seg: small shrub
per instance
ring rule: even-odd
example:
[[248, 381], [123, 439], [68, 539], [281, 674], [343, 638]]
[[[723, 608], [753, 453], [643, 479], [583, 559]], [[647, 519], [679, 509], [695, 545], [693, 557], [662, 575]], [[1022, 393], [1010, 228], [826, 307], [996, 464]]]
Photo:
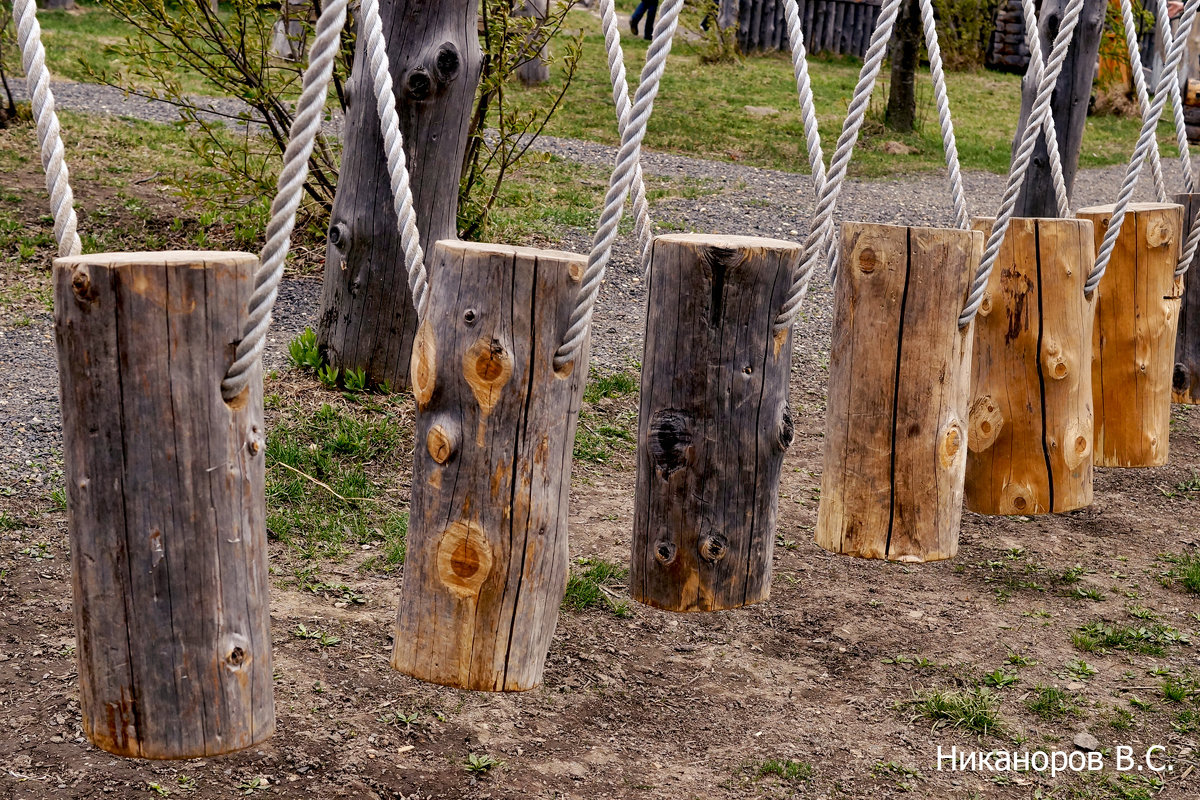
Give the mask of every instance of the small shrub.
[[320, 370], [323, 365], [323, 360], [318, 347], [316, 334], [311, 327], [306, 327], [305, 331], [291, 341], [288, 346], [289, 359], [293, 367], [304, 370]]
[[995, 27], [996, 11], [1000, 4], [999, 0], [934, 0], [940, 46], [945, 67], [950, 70], [977, 70], [984, 66], [987, 52]]
[[465, 768], [469, 772], [475, 775], [480, 776], [486, 774], [492, 769], [503, 765], [504, 762], [496, 759], [486, 754], [480, 755], [472, 753], [468, 755]]

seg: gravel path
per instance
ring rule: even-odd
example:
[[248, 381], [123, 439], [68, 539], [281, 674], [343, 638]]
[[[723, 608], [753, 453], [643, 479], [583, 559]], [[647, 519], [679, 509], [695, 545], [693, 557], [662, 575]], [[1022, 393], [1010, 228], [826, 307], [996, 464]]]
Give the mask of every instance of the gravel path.
[[[804, 223], [813, 208], [808, 176], [653, 152], [644, 154], [644, 169], [649, 175], [701, 183], [706, 193], [697, 199], [665, 199], [654, 206], [654, 219], [666, 229], [797, 238], [804, 234]], [[25, 326], [0, 330], [0, 429], [9, 434], [0, 440], [0, 493], [44, 497], [61, 479], [57, 386], [51, 319], [47, 313]], [[628, 369], [641, 359], [644, 293], [636, 264], [631, 234], [620, 238], [594, 322], [593, 364], [601, 370]], [[929, 173], [911, 177], [847, 182], [839, 205], [842, 217], [876, 222], [944, 226], [953, 222], [944, 175]], [[132, 97], [106, 87], [60, 82], [53, 86], [61, 108], [166, 122], [178, 119], [177, 111], [167, 103]], [[307, 279], [285, 281], [275, 313], [276, 320], [265, 358], [268, 368], [285, 367], [286, 342], [315, 321], [321, 282]], [[809, 373], [825, 369], [832, 316], [831, 291], [823, 275], [817, 276], [798, 325], [793, 368]], [[605, 170], [611, 168], [616, 149], [595, 143], [544, 137], [536, 148], [570, 161]], [[1123, 174], [1123, 166], [1081, 171], [1077, 179], [1073, 198], [1076, 207], [1111, 201]], [[1003, 188], [1003, 176], [969, 171], [963, 176], [972, 213], [993, 213]], [[592, 231], [575, 229], [565, 232], [558, 246], [578, 252], [588, 252]], [[1169, 185], [1180, 186], [1176, 161], [1165, 160]], [[220, 113], [237, 115], [239, 101], [216, 101]], [[1151, 199], [1148, 182], [1144, 180], [1137, 199]]]

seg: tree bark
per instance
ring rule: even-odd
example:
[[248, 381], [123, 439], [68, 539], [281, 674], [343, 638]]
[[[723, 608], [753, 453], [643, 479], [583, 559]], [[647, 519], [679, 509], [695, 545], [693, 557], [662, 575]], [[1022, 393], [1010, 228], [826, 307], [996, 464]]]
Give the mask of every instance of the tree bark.
[[227, 405], [219, 390], [243, 327], [258, 260], [248, 253], [103, 253], [54, 261], [56, 323], [81, 704], [84, 732], [99, 748], [127, 757], [173, 759], [214, 756], [259, 744], [274, 730], [273, 687], [267, 572], [261, 371], [258, 367], [244, 394]]
[[982, 254], [983, 236], [979, 232], [845, 222], [842, 227], [841, 266], [836, 288], [823, 471], [815, 542], [826, 550], [859, 557], [917, 562], [952, 558], [957, 551], [966, 453], [972, 330], [960, 330], [957, 321]]
[[411, 369], [418, 408], [408, 554], [399, 604], [392, 667], [425, 681], [466, 689], [490, 691], [523, 691], [539, 685], [568, 575], [567, 519], [573, 446], [587, 373], [588, 343], [577, 360], [558, 372], [552, 365], [586, 266], [585, 256], [499, 245], [442, 241], [430, 253], [430, 268], [441, 278], [432, 284], [428, 315], [419, 332]]
[[[539, 51], [517, 67], [517, 75], [521, 83], [526, 86], [535, 86], [549, 81], [550, 73], [548, 62], [549, 54], [549, 44], [547, 43]], [[513, 16], [534, 18], [540, 22], [544, 22], [548, 14], [548, 0], [523, 0], [521, 7], [515, 12]]]
[[[1099, 49], [1108, 0], [1085, 0], [1081, 16], [1073, 35], [1072, 43], [1053, 93], [1051, 105], [1068, 196], [1071, 194], [1078, 165], [1084, 131], [1098, 59]], [[1044, 136], [1040, 135], [1014, 211], [1014, 216], [1055, 218], [1059, 215], [1052, 186]], [[1059, 30], [1067, 0], [1044, 0], [1039, 11], [1039, 36], [1047, 58], [1055, 36]], [[1022, 83], [1022, 107], [1013, 146], [1014, 152], [1027, 123], [1037, 89], [1026, 76]]]
[[[1187, 404], [1200, 404], [1200, 268], [1196, 267], [1200, 260], [1199, 251], [1185, 276], [1176, 343], [1172, 393], [1173, 402]], [[1184, 216], [1183, 231], [1187, 233], [1196, 222], [1196, 218], [1200, 211], [1200, 194], [1179, 194], [1174, 197], [1174, 201], [1184, 206]]]
[[650, 277], [646, 344], [642, 370], [637, 479], [630, 586], [634, 600], [672, 611], [708, 611], [735, 608], [766, 600], [769, 595], [779, 479], [785, 453], [793, 438], [793, 425], [788, 403], [791, 344], [788, 330], [777, 338], [771, 328], [790, 284], [790, 271], [800, 249], [793, 243], [761, 238], [678, 234], [656, 238]]
[[[1096, 313], [1092, 368], [1093, 403], [1095, 411], [1094, 460], [1098, 467], [1139, 467], [1164, 465], [1168, 461], [1171, 395], [1175, 344], [1183, 281], [1173, 276], [1180, 250], [1183, 209], [1180, 205], [1160, 203], [1133, 203], [1129, 208], [1107, 269], [1095, 292]], [[1113, 209], [1111, 205], [1080, 209], [1078, 217], [1092, 220], [1097, 252], [1108, 227]]]
[[[1093, 495], [1093, 423], [1091, 373], [1094, 299], [1084, 296], [1083, 285], [1094, 258], [1093, 230], [1088, 220], [1014, 218], [1002, 244], [975, 323], [965, 494], [965, 508], [983, 514], [1023, 515], [1065, 512], [1089, 506]], [[976, 219], [973, 226], [985, 234], [991, 233], [993, 219]]]
[[889, 55], [891, 64], [889, 93], [885, 116], [887, 127], [897, 132], [906, 133], [914, 130], [916, 122], [916, 73], [918, 67], [922, 32], [918, 0], [905, 0], [901, 7], [896, 23]]
[[[409, 363], [417, 323], [407, 279], [371, 82], [360, 46], [355, 55], [344, 138], [344, 153], [331, 217], [318, 331], [319, 344], [330, 363], [340, 368], [363, 368], [373, 383], [386, 382], [397, 390], [409, 385]], [[423, 248], [428, 253], [434, 241], [457, 238], [457, 198], [475, 92], [480, 76], [481, 60], [476, 21], [477, 0], [447, 0], [438, 4], [414, 0], [394, 0], [382, 3], [381, 11]]]

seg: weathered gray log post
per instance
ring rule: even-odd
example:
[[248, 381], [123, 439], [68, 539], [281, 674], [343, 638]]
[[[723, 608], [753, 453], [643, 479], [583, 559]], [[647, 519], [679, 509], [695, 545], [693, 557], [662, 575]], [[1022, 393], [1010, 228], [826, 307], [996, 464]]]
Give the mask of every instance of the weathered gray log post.
[[[333, 366], [366, 369], [369, 379], [400, 389], [411, 384], [408, 371], [416, 322], [397, 225], [372, 86], [362, 48], [358, 48], [350, 81], [343, 156], [331, 218], [318, 330], [319, 343]], [[476, 0], [444, 0], [436, 4], [417, 0], [384, 0], [380, 9], [386, 38], [422, 246], [427, 252], [435, 241], [457, 237], [458, 188], [481, 61], [477, 30]]]
[[258, 259], [248, 253], [104, 253], [55, 260], [55, 309], [83, 730], [96, 745], [118, 755], [149, 758], [191, 758], [226, 753], [263, 742], [274, 730], [273, 687], [267, 575], [261, 370], [241, 396], [227, 405], [219, 389], [242, 331]]
[[[518, 66], [517, 75], [521, 83], [526, 86], [534, 86], [546, 83], [550, 77], [550, 72], [548, 63], [549, 55], [549, 44], [545, 44], [536, 54]], [[529, 17], [537, 20], [539, 25], [543, 24], [549, 12], [549, 0], [523, 0], [519, 9], [515, 12], [514, 16], [521, 17]]]
[[[1175, 362], [1172, 389], [1172, 402], [1188, 404], [1200, 404], [1200, 272], [1195, 265], [1200, 259], [1199, 252], [1185, 275], [1175, 348]], [[1183, 206], [1184, 213], [1182, 230], [1185, 236], [1195, 223], [1200, 209], [1200, 194], [1178, 194], [1173, 200]]]
[[793, 428], [788, 399], [791, 353], [790, 332], [777, 339], [771, 328], [786, 297], [801, 247], [791, 242], [761, 238], [682, 234], [657, 237], [653, 249], [641, 384], [637, 480], [630, 585], [634, 600], [673, 611], [707, 611], [736, 608], [768, 599], [780, 475], [784, 453], [792, 440]]
[[586, 257], [566, 253], [446, 240], [436, 244], [427, 262], [433, 275], [428, 310], [413, 351], [413, 389], [418, 409], [408, 552], [396, 626], [392, 667], [422, 680], [459, 688], [490, 691], [523, 691], [539, 685], [568, 576], [567, 515], [573, 445], [587, 369], [587, 349], [561, 372], [552, 367], [586, 264]]

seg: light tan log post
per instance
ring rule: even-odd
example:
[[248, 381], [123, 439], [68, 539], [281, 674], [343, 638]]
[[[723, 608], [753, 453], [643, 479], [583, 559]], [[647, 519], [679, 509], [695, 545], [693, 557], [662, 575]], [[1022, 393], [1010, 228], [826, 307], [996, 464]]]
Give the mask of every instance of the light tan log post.
[[587, 258], [568, 253], [446, 240], [436, 243], [428, 260], [432, 277], [429, 310], [417, 334], [411, 367], [418, 410], [408, 552], [399, 606], [392, 663], [395, 669], [426, 681], [464, 689], [518, 692], [539, 686], [568, 576], [567, 513], [573, 445], [587, 369], [587, 350], [559, 373], [553, 367], [553, 356], [561, 341]]
[[630, 582], [632, 598], [648, 605], [675, 611], [708, 611], [740, 607], [765, 600], [769, 596], [779, 481], [784, 453], [792, 441], [793, 427], [788, 401], [791, 349], [790, 332], [773, 336], [773, 322], [786, 297], [800, 248], [792, 242], [761, 238], [678, 234], [655, 239], [650, 280], [638, 440], [638, 469]]
[[980, 232], [844, 222], [841, 233], [841, 268], [836, 288], [821, 496], [815, 542], [827, 550], [854, 556], [914, 562], [944, 559], [955, 556], [962, 510], [972, 338], [971, 326], [960, 330], [957, 321], [966, 300], [969, 283], [982, 258], [983, 236]]
[[[1084, 283], [1094, 261], [1094, 239], [1090, 220], [1013, 218], [1006, 234], [975, 322], [975, 329], [964, 507], [980, 514], [1043, 514], [1084, 508], [1092, 502], [1092, 453], [1093, 425], [1091, 372], [1094, 301], [1083, 294]], [[991, 231], [992, 219], [978, 219], [972, 224], [986, 235]]]
[[[1105, 275], [1097, 287], [1092, 373], [1095, 418], [1094, 455], [1096, 466], [1115, 467], [1161, 466], [1168, 461], [1171, 390], [1177, 325], [1183, 282], [1174, 277], [1180, 249], [1183, 208], [1177, 204], [1139, 203], [1130, 206]], [[1078, 217], [1093, 221], [1096, 247], [1100, 246], [1114, 207], [1098, 206], [1079, 210]]]
[[190, 758], [227, 753], [262, 742], [274, 731], [264, 495], [264, 443], [261, 372], [257, 371], [244, 395], [226, 405], [219, 390], [242, 330], [258, 260], [245, 252], [106, 253], [55, 260], [55, 307], [83, 730], [97, 746], [119, 755], [149, 758]]
[[[1175, 348], [1175, 364], [1173, 373], [1172, 402], [1188, 404], [1200, 404], [1200, 270], [1196, 266], [1200, 259], [1200, 250], [1185, 276]], [[1181, 239], [1185, 238], [1200, 210], [1200, 194], [1178, 194], [1173, 199], [1184, 207], [1184, 213]]]

